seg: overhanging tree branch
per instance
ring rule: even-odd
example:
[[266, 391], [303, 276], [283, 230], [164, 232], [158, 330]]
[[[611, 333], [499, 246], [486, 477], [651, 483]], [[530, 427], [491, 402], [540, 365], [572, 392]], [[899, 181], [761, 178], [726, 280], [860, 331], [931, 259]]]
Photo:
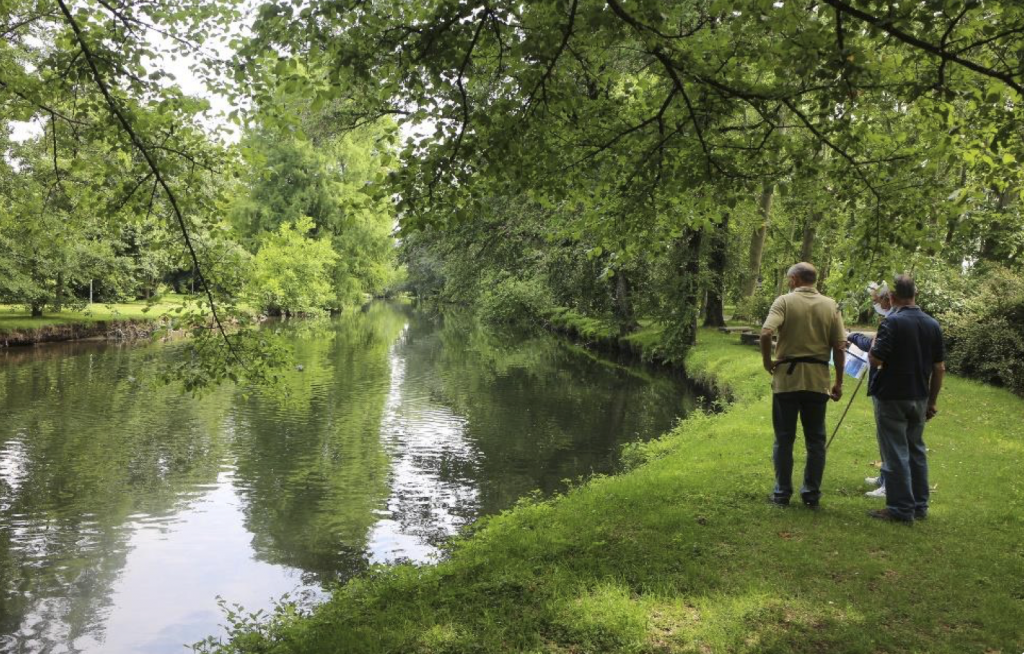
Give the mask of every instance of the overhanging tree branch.
[[690, 99], [672, 63], [661, 50], [657, 49], [653, 54], [661, 62], [673, 83], [683, 97], [691, 121], [705, 157], [708, 175], [710, 178], [712, 166], [724, 175], [723, 170], [719, 163], [714, 159], [699, 122]]
[[885, 19], [875, 16], [851, 6], [842, 0], [821, 0], [825, 3], [840, 11], [856, 18], [919, 50], [940, 58], [944, 61], [951, 62], [987, 77], [1001, 81], [1024, 96], [1024, 86], [1015, 79], [1013, 75], [990, 68], [961, 57], [954, 53], [934, 44], [930, 43], [896, 28]]
[[544, 72], [528, 96], [526, 103], [526, 110], [525, 115], [529, 115], [532, 111], [537, 93], [544, 88], [567, 45], [573, 32], [575, 20], [578, 4], [578, 0], [573, 0], [569, 13], [568, 19], [563, 32], [563, 37], [560, 44], [555, 52], [552, 56]]
[[798, 109], [794, 103], [787, 99], [783, 99], [783, 104], [793, 112], [810, 132], [822, 143], [838, 154], [850, 164], [854, 171], [876, 199], [876, 203], [882, 203], [882, 197], [880, 193], [861, 169], [862, 162], [858, 162], [855, 158], [844, 149], [834, 143], [810, 121], [808, 117]]
[[215, 324], [230, 353], [237, 363], [247, 369], [246, 364], [239, 356], [227, 334], [218, 314], [216, 303], [211, 289], [201, 269], [197, 253], [193, 245], [184, 216], [180, 208], [177, 198], [163, 175], [152, 154], [135, 131], [125, 112], [117, 103], [96, 64], [94, 56], [79, 25], [63, 0], [57, 0], [58, 5], [72, 31], [93, 76], [94, 81], [105, 99], [111, 111], [128, 136], [133, 145], [143, 157], [155, 178], [155, 184], [159, 186], [167, 197], [176, 219], [195, 269], [195, 273], [207, 297]]
[[69, 123], [81, 126], [87, 126], [89, 123], [72, 118], [48, 105], [42, 103], [29, 97], [29, 96], [14, 88], [8, 83], [0, 78], [0, 87], [8, 91], [22, 100], [41, 110], [46, 112], [52, 116], [55, 116]]
[[468, 98], [468, 93], [465, 87], [465, 74], [488, 18], [487, 9], [478, 21], [472, 40], [466, 52], [459, 68], [456, 80], [456, 85], [459, 92], [462, 115], [459, 130], [452, 147], [452, 151], [445, 167], [438, 169], [429, 186], [429, 197], [433, 197], [434, 188], [440, 180], [445, 168], [450, 169], [455, 163], [460, 152], [463, 139], [470, 122], [470, 108]]

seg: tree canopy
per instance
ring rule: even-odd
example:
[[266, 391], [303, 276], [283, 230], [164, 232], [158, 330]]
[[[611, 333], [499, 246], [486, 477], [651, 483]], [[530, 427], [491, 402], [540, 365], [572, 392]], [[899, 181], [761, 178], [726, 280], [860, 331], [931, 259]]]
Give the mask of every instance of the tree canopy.
[[[231, 1], [166, 0], [156, 4], [94, 0], [20, 0], [4, 3], [5, 44], [0, 51], [0, 99], [10, 119], [35, 119], [49, 126], [51, 149], [36, 144], [35, 179], [49, 199], [83, 168], [93, 180], [90, 199], [64, 204], [110, 215], [157, 216], [180, 243], [175, 265], [194, 278], [203, 297], [192, 322], [228, 344], [226, 363], [246, 367], [227, 334], [217, 307], [232, 312], [241, 291], [234, 274], [200, 251], [228, 224], [247, 247], [304, 215], [313, 219], [312, 237], [330, 239], [339, 257], [334, 273], [336, 306], [385, 287], [396, 280], [389, 234], [398, 220], [407, 267], [447, 286], [446, 295], [473, 302], [494, 279], [528, 289], [539, 278], [555, 302], [611, 314], [624, 332], [636, 328], [638, 311], [671, 325], [676, 347], [692, 342], [700, 307], [709, 322], [720, 322], [723, 302], [732, 298], [750, 314], [774, 288], [782, 260], [815, 259], [832, 293], [845, 294], [900, 267], [945, 265], [948, 272], [981, 263], [1019, 268], [1024, 241], [1020, 211], [1024, 69], [1024, 6], [1008, 0], [708, 0], [669, 4], [647, 0], [549, 0], [525, 3], [491, 0], [261, 2], [253, 8], [251, 29], [243, 29], [241, 6]], [[184, 96], [153, 63], [166, 55], [190, 58], [196, 75], [234, 102], [233, 118], [248, 125], [240, 148], [225, 147], [200, 128], [205, 103]], [[55, 267], [35, 282], [56, 295]], [[79, 154], [88, 142], [98, 154], [89, 165]], [[509, 256], [490, 256], [503, 238]], [[54, 163], [49, 174], [41, 166], [49, 149]], [[135, 270], [153, 269], [135, 257]]]

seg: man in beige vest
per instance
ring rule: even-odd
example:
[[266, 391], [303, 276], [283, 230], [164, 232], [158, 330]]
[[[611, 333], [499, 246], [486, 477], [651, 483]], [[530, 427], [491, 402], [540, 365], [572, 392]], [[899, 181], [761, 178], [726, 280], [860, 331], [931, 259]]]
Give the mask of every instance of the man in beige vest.
[[[798, 416], [803, 427], [807, 455], [801, 496], [806, 507], [818, 509], [825, 462], [826, 438], [825, 416], [829, 398], [838, 401], [842, 395], [843, 369], [845, 361], [845, 332], [840, 311], [836, 302], [816, 291], [817, 272], [811, 264], [802, 262], [794, 265], [786, 272], [791, 292], [776, 298], [762, 328], [760, 343], [764, 366], [773, 377], [773, 424], [775, 436], [773, 455], [776, 483], [769, 502], [777, 506], [788, 506], [793, 490], [792, 483], [793, 451]], [[830, 386], [829, 358], [834, 360], [835, 380]], [[778, 336], [774, 359], [772, 355], [772, 338]]]

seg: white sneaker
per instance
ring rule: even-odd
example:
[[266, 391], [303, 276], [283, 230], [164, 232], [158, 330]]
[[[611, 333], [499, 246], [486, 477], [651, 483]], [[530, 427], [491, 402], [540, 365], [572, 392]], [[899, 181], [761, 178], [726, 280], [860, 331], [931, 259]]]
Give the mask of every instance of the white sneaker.
[[881, 477], [865, 477], [865, 483], [871, 486], [879, 486], [880, 484]]
[[875, 490], [865, 493], [865, 496], [871, 498], [882, 498], [886, 497], [886, 490], [884, 486], [881, 486]]

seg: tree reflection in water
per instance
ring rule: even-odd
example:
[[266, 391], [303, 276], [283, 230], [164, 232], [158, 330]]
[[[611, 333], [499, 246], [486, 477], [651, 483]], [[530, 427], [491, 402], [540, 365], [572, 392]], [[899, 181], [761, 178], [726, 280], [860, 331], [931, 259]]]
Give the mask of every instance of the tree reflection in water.
[[254, 393], [223, 387], [198, 400], [153, 381], [154, 362], [173, 354], [173, 346], [122, 347], [94, 343], [0, 353], [0, 651], [172, 651], [218, 630], [217, 594], [250, 610], [268, 607], [273, 597], [349, 578], [372, 563], [403, 558], [428, 562], [442, 541], [479, 516], [503, 510], [531, 490], [557, 491], [566, 479], [612, 470], [620, 443], [662, 433], [693, 404], [683, 381], [648, 370], [613, 365], [546, 333], [502, 333], [481, 329], [469, 315], [429, 316], [408, 306], [379, 303], [329, 321], [280, 323], [267, 327], [290, 332], [299, 368], [284, 374], [283, 393]]

